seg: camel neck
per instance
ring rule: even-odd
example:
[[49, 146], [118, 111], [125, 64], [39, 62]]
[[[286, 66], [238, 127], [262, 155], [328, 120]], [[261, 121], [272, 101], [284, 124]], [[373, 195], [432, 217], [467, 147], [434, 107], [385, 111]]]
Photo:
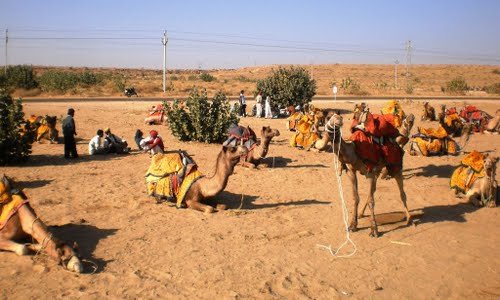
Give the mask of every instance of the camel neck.
[[237, 161], [233, 162], [228, 159], [222, 150], [219, 154], [217, 159], [215, 172], [213, 176], [206, 178], [203, 186], [202, 193], [203, 197], [211, 197], [215, 196], [219, 193], [224, 190], [227, 185], [228, 179], [232, 173], [236, 164], [239, 162]]

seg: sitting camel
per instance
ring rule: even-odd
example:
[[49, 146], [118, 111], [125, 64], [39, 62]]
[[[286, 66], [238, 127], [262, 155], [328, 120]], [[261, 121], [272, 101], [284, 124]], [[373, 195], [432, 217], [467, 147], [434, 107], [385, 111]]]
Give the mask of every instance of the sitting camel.
[[353, 200], [354, 204], [350, 212], [350, 217], [351, 221], [348, 229], [356, 232], [358, 223], [358, 210], [359, 200], [357, 172], [368, 177], [370, 184], [370, 191], [368, 196], [367, 203], [371, 211], [371, 229], [370, 236], [375, 237], [379, 236], [377, 224], [375, 219], [374, 206], [375, 205], [374, 196], [377, 180], [384, 167], [388, 167], [390, 176], [396, 179], [400, 193], [400, 197], [405, 209], [407, 225], [411, 223], [411, 216], [408, 209], [406, 195], [404, 191], [403, 184], [402, 167], [398, 168], [389, 167], [388, 163], [384, 160], [380, 160], [369, 167], [367, 162], [359, 156], [356, 151], [356, 146], [355, 142], [349, 141], [345, 141], [341, 136], [341, 128], [343, 124], [343, 118], [339, 115], [335, 113], [325, 126], [330, 128], [333, 139], [333, 143], [334, 151], [346, 172], [352, 184], [353, 194]]
[[273, 137], [279, 136], [280, 132], [276, 129], [273, 129], [268, 126], [264, 126], [261, 130], [260, 137], [261, 135], [260, 145], [258, 142], [255, 147], [251, 148], [245, 156], [242, 156], [242, 166], [250, 168], [254, 168], [258, 166], [261, 162], [267, 155], [269, 149], [269, 145]]
[[[19, 255], [25, 255], [32, 251], [39, 252], [43, 250], [51, 257], [65, 268], [71, 271], [79, 273], [83, 272], [83, 267], [75, 251], [75, 247], [71, 247], [55, 238], [48, 230], [45, 224], [36, 215], [23, 192], [14, 188], [12, 180], [4, 175], [0, 182], [0, 250], [12, 251]], [[30, 236], [39, 244], [22, 244], [12, 241], [27, 237]]]
[[465, 195], [467, 202], [477, 206], [495, 207], [497, 198], [497, 181], [495, 180], [497, 157], [493, 157], [488, 155], [484, 155], [476, 151], [473, 151], [461, 160], [461, 165], [454, 172], [450, 181], [450, 185], [452, 189], [455, 189], [455, 194], [460, 196]]
[[441, 105], [441, 111], [438, 115], [438, 120], [440, 125], [442, 126], [449, 136], [454, 137], [458, 137], [462, 135], [462, 131], [465, 123], [460, 117], [458, 113], [455, 108], [446, 109], [446, 105]]
[[56, 129], [57, 117], [55, 116], [50, 116], [46, 115], [43, 117], [37, 117], [32, 115], [28, 120], [31, 126], [36, 129], [36, 140], [39, 144], [42, 139], [47, 139], [51, 143], [57, 143], [58, 139], [58, 130]]
[[433, 107], [427, 102], [425, 102], [423, 106], [423, 109], [421, 119], [423, 121], [436, 121], [436, 116], [434, 107]]
[[499, 134], [500, 132], [500, 109], [497, 109], [495, 116], [491, 119], [490, 119], [485, 127], [485, 129], [484, 133], [493, 134]]
[[[248, 149], [244, 146], [240, 145], [236, 147], [228, 147], [224, 146], [217, 157], [215, 173], [210, 177], [205, 177], [198, 171], [195, 163], [188, 157], [178, 154], [157, 154], [153, 156], [150, 168], [147, 175], [146, 174], [149, 194], [159, 199], [163, 199], [172, 200], [177, 199], [177, 207], [187, 207], [207, 213], [214, 213], [214, 207], [201, 202], [209, 198], [214, 197], [224, 190], [227, 184], [229, 176], [233, 173], [234, 168], [239, 162], [242, 155], [248, 154]], [[170, 172], [163, 166], [172, 166], [173, 168], [182, 171], [174, 172]], [[177, 195], [171, 195], [170, 191], [174, 191]], [[222, 205], [217, 207], [220, 209], [226, 208]], [[179, 165], [175, 160], [182, 161]]]

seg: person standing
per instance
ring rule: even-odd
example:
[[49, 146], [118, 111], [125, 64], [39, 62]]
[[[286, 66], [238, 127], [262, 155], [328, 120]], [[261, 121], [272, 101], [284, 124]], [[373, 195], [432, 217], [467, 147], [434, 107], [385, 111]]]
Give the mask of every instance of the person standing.
[[257, 118], [261, 118], [262, 116], [262, 101], [263, 101], [262, 97], [262, 93], [260, 90], [258, 94], [256, 97], [256, 116]]
[[246, 102], [244, 94], [244, 90], [241, 90], [239, 97], [240, 111], [239, 115], [243, 117], [246, 117]]
[[266, 95], [265, 102], [265, 118], [270, 118], [274, 117], [272, 115], [271, 104], [271, 100], [269, 95]]
[[67, 117], [62, 121], [62, 128], [64, 139], [64, 158], [78, 158], [78, 153], [77, 153], [75, 137], [77, 135], [74, 117], [75, 110], [73, 108], [69, 108], [67, 113]]

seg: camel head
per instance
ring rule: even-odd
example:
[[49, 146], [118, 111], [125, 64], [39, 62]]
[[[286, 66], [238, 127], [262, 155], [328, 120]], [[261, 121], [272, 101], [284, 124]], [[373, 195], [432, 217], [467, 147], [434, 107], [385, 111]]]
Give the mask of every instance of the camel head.
[[231, 165], [235, 165], [239, 162], [242, 155], [246, 155], [248, 153], [248, 149], [244, 146], [240, 145], [236, 147], [228, 146], [223, 146], [223, 148], [221, 152], [221, 154], [224, 158], [226, 161], [230, 162]]
[[263, 126], [261, 130], [261, 137], [264, 139], [271, 139], [276, 136], [279, 136], [280, 134], [279, 130], [275, 129], [270, 128], [272, 127], [267, 126]]
[[495, 176], [496, 164], [498, 161], [498, 157], [487, 155], [484, 160], [484, 168], [486, 173], [489, 177], [493, 177]]
[[408, 133], [409, 134], [414, 124], [415, 118], [415, 116], [414, 115], [410, 113], [405, 119], [403, 122], [403, 126], [407, 129]]
[[83, 273], [83, 266], [79, 258], [77, 253], [78, 249], [78, 245], [75, 241], [72, 246], [68, 245], [68, 244], [58, 240], [56, 240], [56, 246], [57, 256], [60, 264], [65, 268], [70, 271], [78, 273]]
[[9, 199], [12, 187], [12, 183], [10, 178], [5, 175], [3, 175], [3, 176], [0, 180], [0, 203], [1, 203]]

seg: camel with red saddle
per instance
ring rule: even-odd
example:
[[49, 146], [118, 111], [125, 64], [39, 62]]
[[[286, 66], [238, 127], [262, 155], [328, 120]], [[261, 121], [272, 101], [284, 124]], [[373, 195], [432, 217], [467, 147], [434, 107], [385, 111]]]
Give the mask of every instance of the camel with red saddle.
[[[353, 204], [350, 214], [350, 220], [349, 230], [356, 231], [358, 223], [358, 208], [360, 200], [359, 198], [357, 172], [364, 175], [369, 179], [369, 194], [367, 200], [367, 204], [371, 212], [371, 227], [370, 236], [376, 237], [379, 235], [374, 210], [375, 203], [374, 196], [377, 180], [384, 169], [387, 169], [388, 174], [396, 180], [399, 190], [401, 200], [404, 206], [407, 225], [411, 223], [411, 217], [407, 205], [407, 198], [403, 187], [402, 164], [402, 157], [403, 151], [397, 143], [388, 139], [381, 143], [377, 144], [373, 143], [373, 139], [377, 139], [380, 143], [382, 139], [370, 135], [369, 131], [374, 131], [370, 124], [374, 118], [383, 118], [383, 116], [367, 116], [369, 124], [366, 126], [368, 133], [362, 130], [355, 130], [347, 142], [341, 136], [341, 128], [343, 124], [343, 119], [339, 114], [334, 114], [325, 125], [329, 128], [333, 141], [333, 151], [342, 165], [342, 169], [346, 171], [348, 177], [351, 182], [353, 195]], [[392, 128], [389, 130], [386, 127], [386, 131], [392, 131], [392, 138], [396, 135], [398, 129]], [[386, 157], [385, 153], [391, 154]]]
[[[47, 227], [35, 213], [23, 192], [15, 188], [11, 179], [4, 175], [0, 180], [0, 250], [10, 251], [20, 255], [26, 255], [32, 252], [36, 252], [45, 251], [49, 256], [68, 270], [79, 273], [83, 272], [83, 267], [76, 253], [76, 245], [70, 246], [54, 237], [49, 231]], [[22, 244], [13, 241], [15, 240], [22, 239], [31, 236], [36, 243], [30, 244]]]

